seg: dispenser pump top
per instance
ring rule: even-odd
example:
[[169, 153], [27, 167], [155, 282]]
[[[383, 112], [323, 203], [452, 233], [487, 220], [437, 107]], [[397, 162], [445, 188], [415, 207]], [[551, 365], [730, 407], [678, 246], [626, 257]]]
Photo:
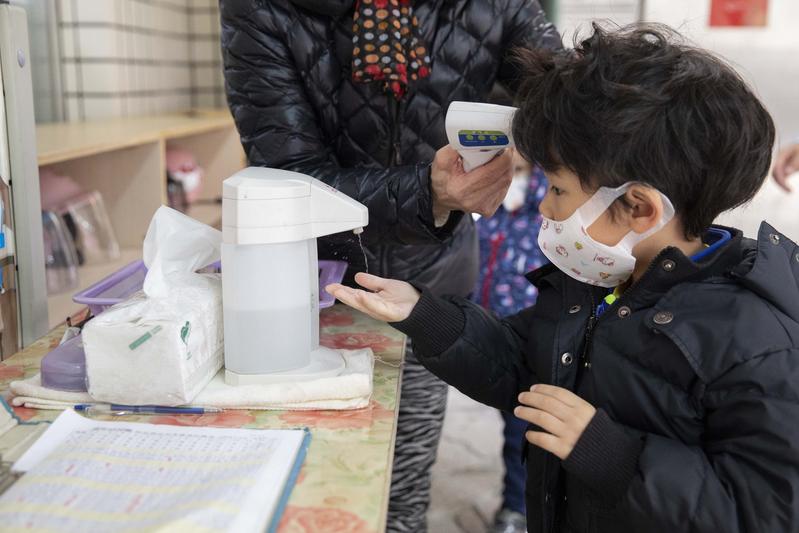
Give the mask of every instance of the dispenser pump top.
[[308, 176], [294, 172], [276, 169], [269, 169], [257, 167], [248, 167], [238, 172], [223, 182], [223, 198], [235, 200], [274, 200], [307, 197], [311, 195], [311, 185]]
[[366, 207], [326, 184], [305, 174], [283, 170], [249, 166], [223, 182], [223, 242], [234, 244], [249, 244], [294, 242], [346, 231], [359, 230], [368, 224], [368, 211]]

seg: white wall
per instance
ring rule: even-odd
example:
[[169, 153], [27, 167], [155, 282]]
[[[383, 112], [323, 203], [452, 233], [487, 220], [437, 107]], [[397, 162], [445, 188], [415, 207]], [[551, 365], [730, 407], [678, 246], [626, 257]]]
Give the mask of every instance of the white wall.
[[576, 31], [581, 37], [590, 34], [590, 24], [592, 20], [609, 21], [622, 26], [636, 22], [640, 15], [640, 0], [560, 0], [557, 5], [555, 22], [563, 38], [564, 44], [570, 47], [574, 41], [573, 37]]
[[218, 0], [13, 0], [26, 7], [30, 21], [33, 75], [38, 121], [78, 121], [179, 111], [191, 108], [224, 106]]
[[799, 137], [799, 0], [769, 0], [768, 26], [764, 28], [712, 28], [708, 26], [710, 1], [688, 0], [646, 0], [643, 18], [647, 21], [664, 22], [674, 27], [701, 46], [711, 49], [732, 62], [754, 87], [774, 117], [782, 140]]
[[[712, 28], [708, 27], [710, 0], [646, 0], [643, 20], [667, 23], [677, 29], [699, 45], [712, 50], [729, 60], [753, 86], [773, 116], [778, 132], [778, 145], [799, 137], [799, 0], [769, 0], [768, 26], [764, 28]], [[799, 240], [799, 192], [787, 196], [769, 180], [750, 206], [721, 216], [721, 222], [741, 227], [748, 236], [754, 236], [761, 220], [765, 219], [795, 240]], [[794, 187], [799, 189], [799, 176], [794, 176]]]

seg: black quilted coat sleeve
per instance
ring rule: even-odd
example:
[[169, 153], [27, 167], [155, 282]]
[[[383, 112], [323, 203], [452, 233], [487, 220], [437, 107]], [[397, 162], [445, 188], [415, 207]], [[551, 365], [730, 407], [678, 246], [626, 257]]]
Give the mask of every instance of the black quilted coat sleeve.
[[514, 315], [500, 319], [475, 303], [463, 298], [434, 296], [429, 290], [421, 286], [416, 286], [422, 295], [408, 319], [391, 325], [412, 338], [415, 352], [424, 366], [441, 379], [478, 402], [510, 413], [518, 403], [517, 395], [539, 380], [524, 356], [524, 347], [528, 344], [534, 308], [528, 308]]
[[221, 1], [223, 57], [228, 102], [236, 123], [250, 165], [287, 169], [308, 174], [347, 194], [367, 206], [371, 218], [363, 240], [369, 243], [417, 244], [438, 242], [449, 234], [459, 217], [451, 217], [450, 224], [437, 231], [433, 222], [429, 172], [429, 163], [423, 163], [387, 168], [341, 168], [332, 147], [324, 138], [315, 112], [305, 95], [302, 74], [292, 60], [293, 55], [286, 45], [285, 33], [292, 31], [290, 20], [276, 12], [272, 2]]
[[515, 94], [522, 74], [517, 63], [513, 58], [514, 50], [518, 48], [536, 48], [557, 50], [562, 48], [561, 37], [556, 28], [548, 19], [538, 1], [518, 0], [512, 3], [510, 10], [512, 14], [506, 23], [507, 27], [505, 33], [508, 37], [504, 60], [499, 70], [497, 79], [511, 94]]

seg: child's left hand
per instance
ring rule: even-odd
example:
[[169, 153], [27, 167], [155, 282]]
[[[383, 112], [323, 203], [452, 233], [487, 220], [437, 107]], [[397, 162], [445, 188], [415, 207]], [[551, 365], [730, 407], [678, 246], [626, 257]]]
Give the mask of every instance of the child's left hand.
[[522, 405], [513, 409], [516, 417], [534, 424], [546, 432], [526, 431], [526, 438], [532, 444], [550, 452], [563, 460], [568, 457], [596, 412], [593, 406], [572, 392], [560, 387], [536, 383], [529, 392], [521, 393], [518, 398]]

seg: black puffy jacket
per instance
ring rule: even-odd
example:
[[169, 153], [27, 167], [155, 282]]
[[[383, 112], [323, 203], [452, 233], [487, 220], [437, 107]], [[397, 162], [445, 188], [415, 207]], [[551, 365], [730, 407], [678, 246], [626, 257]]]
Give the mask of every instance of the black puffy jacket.
[[412, 336], [417, 357], [432, 372], [480, 402], [509, 411], [517, 405], [517, 394], [538, 381], [570, 389], [594, 405], [598, 411], [565, 462], [534, 446], [526, 446], [528, 530], [532, 532], [629, 533], [782, 533], [799, 531], [799, 247], [764, 222], [757, 242], [736, 237], [705, 263], [696, 264], [673, 247], [663, 251], [642, 278], [596, 320], [594, 311], [605, 291], [577, 282], [549, 265], [529, 276], [540, 290], [536, 306], [501, 321], [465, 299], [435, 297], [426, 290], [409, 318], [395, 326]]
[[[472, 219], [455, 213], [444, 228], [434, 228], [428, 166], [436, 150], [447, 143], [444, 127], [445, 113], [451, 100], [486, 101], [495, 81], [513, 90], [518, 74], [508, 56], [514, 46], [560, 47], [560, 37], [535, 0], [417, 0], [414, 4], [421, 35], [431, 51], [431, 75], [412, 86], [406, 98], [399, 103], [384, 93], [379, 83], [353, 83], [351, 79], [353, 0], [221, 0], [222, 44], [228, 102], [251, 165], [280, 168], [310, 174], [368, 206], [370, 220], [363, 237], [369, 256], [369, 271], [379, 275], [422, 282], [441, 292], [465, 295], [474, 287], [477, 271], [477, 244]], [[343, 235], [320, 240], [320, 257], [340, 255], [362, 270], [363, 260], [355, 238]]]

